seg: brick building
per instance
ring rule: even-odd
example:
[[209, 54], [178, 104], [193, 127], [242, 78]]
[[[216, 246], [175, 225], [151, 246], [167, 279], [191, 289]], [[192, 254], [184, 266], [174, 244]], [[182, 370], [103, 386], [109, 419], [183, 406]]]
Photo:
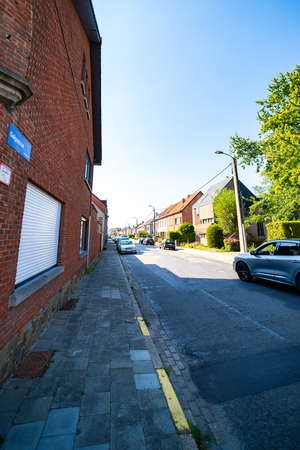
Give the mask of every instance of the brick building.
[[96, 220], [92, 205], [93, 164], [101, 164], [101, 39], [96, 22], [91, 0], [3, 0], [0, 4], [1, 25], [0, 84], [0, 284], [0, 386], [14, 370], [39, 336], [41, 331], [53, 317], [93, 259], [88, 255], [91, 221]]
[[167, 238], [168, 231], [178, 231], [180, 225], [187, 222], [192, 224], [192, 206], [202, 195], [202, 191], [198, 191], [193, 194], [188, 196], [175, 204], [171, 205], [162, 212], [157, 219], [155, 224], [156, 234], [161, 238]]
[[[215, 222], [215, 217], [213, 205], [214, 199], [219, 192], [223, 189], [235, 190], [234, 189], [233, 177], [231, 176], [211, 186], [193, 206], [193, 223], [195, 230], [195, 241], [207, 246], [206, 231], [208, 226]], [[247, 229], [247, 238], [254, 240], [262, 240], [266, 239], [267, 233], [265, 223], [252, 223]], [[252, 203], [250, 199], [256, 197], [240, 180], [239, 182], [240, 188], [243, 200], [243, 205], [246, 213]]]

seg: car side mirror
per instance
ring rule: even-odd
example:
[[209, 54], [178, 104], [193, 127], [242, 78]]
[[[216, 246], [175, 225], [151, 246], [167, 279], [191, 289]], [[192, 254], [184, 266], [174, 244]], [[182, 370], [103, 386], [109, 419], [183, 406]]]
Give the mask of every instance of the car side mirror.
[[252, 255], [256, 255], [256, 251], [254, 250], [249, 253]]

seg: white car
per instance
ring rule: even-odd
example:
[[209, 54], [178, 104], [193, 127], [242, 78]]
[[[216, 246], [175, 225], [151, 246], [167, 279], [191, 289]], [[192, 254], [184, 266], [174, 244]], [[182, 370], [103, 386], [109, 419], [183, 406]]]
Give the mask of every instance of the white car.
[[137, 250], [135, 244], [130, 240], [121, 240], [119, 243], [119, 252], [120, 254], [131, 253], [137, 253]]

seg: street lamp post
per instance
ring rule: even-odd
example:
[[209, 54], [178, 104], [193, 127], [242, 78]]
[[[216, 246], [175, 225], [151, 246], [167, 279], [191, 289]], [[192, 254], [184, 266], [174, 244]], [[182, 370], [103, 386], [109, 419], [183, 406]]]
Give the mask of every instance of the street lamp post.
[[136, 219], [135, 233], [135, 237], [137, 233], [137, 231], [138, 219], [135, 217], [132, 218]]
[[237, 170], [237, 160], [231, 155], [221, 151], [216, 151], [215, 154], [223, 154], [231, 157], [232, 163], [233, 178], [235, 194], [236, 202], [237, 213], [238, 227], [238, 231], [240, 244], [240, 248], [242, 253], [247, 253], [247, 245], [245, 229], [243, 213], [242, 206], [242, 201]]
[[155, 207], [151, 205], [148, 205], [153, 208], [154, 217], [153, 220], [153, 233], [154, 245], [155, 243]]

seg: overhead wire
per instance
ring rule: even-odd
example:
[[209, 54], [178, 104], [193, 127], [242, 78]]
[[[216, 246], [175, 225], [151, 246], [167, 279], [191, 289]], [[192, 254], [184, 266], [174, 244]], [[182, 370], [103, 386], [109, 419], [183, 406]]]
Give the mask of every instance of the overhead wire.
[[[211, 179], [199, 188], [194, 192], [190, 195], [194, 195], [194, 194], [202, 189], [208, 184], [210, 183], [221, 174], [231, 166], [231, 163], [229, 163], [226, 167]], [[141, 223], [145, 223], [146, 221], [152, 213], [151, 211], [147, 216]], [[161, 211], [163, 211], [168, 208], [159, 208], [161, 209], [156, 209], [156, 212]]]

